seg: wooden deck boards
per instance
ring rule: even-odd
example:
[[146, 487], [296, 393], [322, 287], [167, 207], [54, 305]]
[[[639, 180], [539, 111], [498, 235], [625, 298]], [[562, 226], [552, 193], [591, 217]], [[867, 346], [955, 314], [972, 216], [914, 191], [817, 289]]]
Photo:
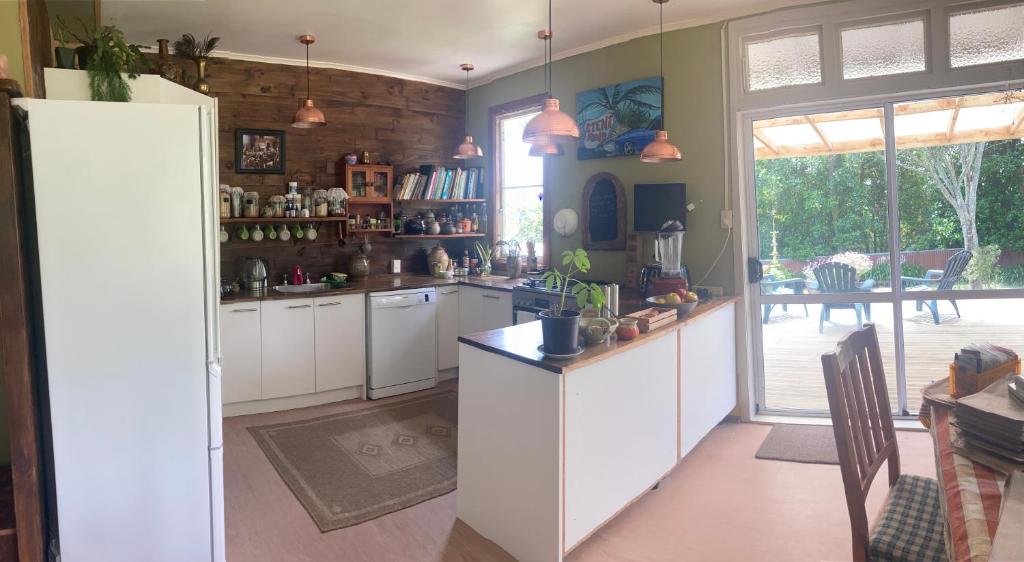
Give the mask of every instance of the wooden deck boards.
[[[926, 307], [921, 313], [916, 311], [913, 302], [905, 303], [903, 308], [907, 374], [908, 410], [916, 414], [920, 401], [920, 390], [932, 381], [946, 376], [954, 353], [970, 342], [985, 342], [1002, 345], [1024, 354], [1024, 300], [958, 300], [962, 318], [958, 318], [949, 302], [939, 301], [940, 325], [935, 325]], [[832, 351], [839, 339], [855, 327], [854, 310], [833, 310], [831, 322], [826, 322], [823, 335], [818, 333], [819, 306], [808, 304], [809, 316], [805, 318], [802, 306], [790, 305], [787, 313], [776, 307], [769, 322], [764, 325], [765, 401], [762, 407], [774, 410], [827, 410], [827, 402], [819, 355]], [[896, 405], [896, 369], [892, 306], [877, 303], [872, 305], [873, 319], [877, 326], [886, 372], [891, 403]]]

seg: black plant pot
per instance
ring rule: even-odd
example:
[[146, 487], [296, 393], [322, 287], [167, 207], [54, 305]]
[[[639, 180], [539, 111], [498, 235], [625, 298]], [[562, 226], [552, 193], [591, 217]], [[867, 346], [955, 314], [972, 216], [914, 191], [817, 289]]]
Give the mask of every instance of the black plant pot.
[[74, 51], [78, 59], [78, 68], [82, 70], [88, 70], [88, 66], [91, 59], [95, 52], [95, 47], [83, 45], [76, 48]]
[[578, 331], [580, 315], [579, 311], [564, 310], [561, 315], [556, 315], [550, 310], [546, 310], [539, 313], [542, 328], [544, 351], [551, 354], [560, 355], [569, 355], [575, 353], [578, 349]]
[[75, 50], [67, 47], [55, 47], [54, 51], [55, 55], [55, 63], [57, 68], [66, 69], [75, 69]]

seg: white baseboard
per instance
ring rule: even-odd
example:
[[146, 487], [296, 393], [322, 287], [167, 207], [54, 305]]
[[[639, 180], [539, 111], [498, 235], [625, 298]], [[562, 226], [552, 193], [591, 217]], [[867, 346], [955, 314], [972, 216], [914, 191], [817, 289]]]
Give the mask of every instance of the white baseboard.
[[329, 403], [358, 398], [364, 398], [363, 385], [304, 395], [233, 403], [223, 405], [223, 417], [228, 417], [273, 412], [320, 405]]

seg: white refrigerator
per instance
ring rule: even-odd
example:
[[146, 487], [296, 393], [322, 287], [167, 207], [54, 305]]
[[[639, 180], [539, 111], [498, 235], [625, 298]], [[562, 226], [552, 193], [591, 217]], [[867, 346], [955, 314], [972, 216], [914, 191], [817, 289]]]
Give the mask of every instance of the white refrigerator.
[[216, 107], [212, 104], [105, 103], [21, 98], [13, 103], [27, 112], [32, 177], [26, 186], [29, 197], [26, 225], [35, 227], [37, 272], [33, 277], [42, 328], [38, 338], [45, 391], [48, 395], [52, 482], [56, 521], [51, 521], [51, 546], [64, 562], [152, 561], [220, 561], [225, 558], [218, 312], [219, 273], [216, 207]]

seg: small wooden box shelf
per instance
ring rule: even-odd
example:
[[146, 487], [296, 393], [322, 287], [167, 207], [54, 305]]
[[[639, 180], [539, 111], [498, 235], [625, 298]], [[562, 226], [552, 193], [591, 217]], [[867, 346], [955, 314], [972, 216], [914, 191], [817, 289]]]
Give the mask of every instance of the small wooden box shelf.
[[392, 197], [392, 187], [394, 179], [394, 170], [392, 165], [365, 165], [361, 164], [351, 165], [340, 163], [341, 170], [339, 176], [343, 178], [343, 186], [349, 196], [349, 203], [378, 203], [390, 205]]

